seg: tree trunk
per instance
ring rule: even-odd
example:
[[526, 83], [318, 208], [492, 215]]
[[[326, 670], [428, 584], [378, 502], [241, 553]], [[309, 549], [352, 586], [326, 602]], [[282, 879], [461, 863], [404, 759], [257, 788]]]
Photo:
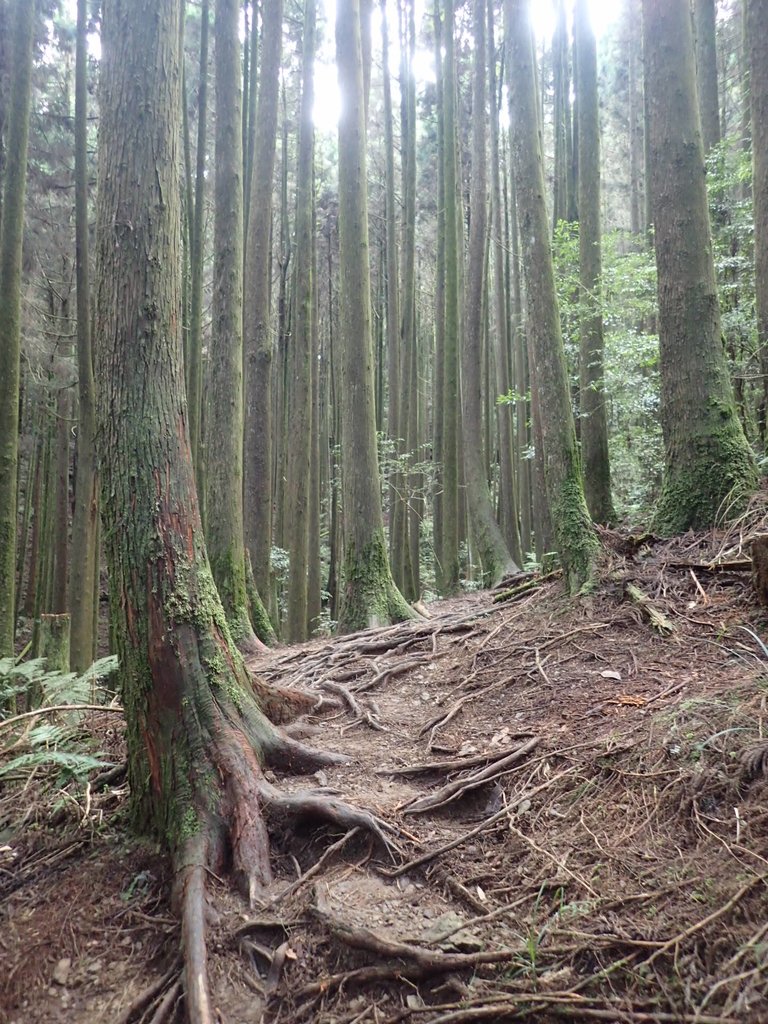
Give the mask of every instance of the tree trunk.
[[20, 363], [21, 272], [32, 59], [32, 34], [35, 12], [35, 4], [22, 2], [15, 5], [7, 144], [7, 158], [3, 183], [2, 222], [0, 229], [0, 657], [12, 655], [14, 638], [15, 566], [17, 519], [18, 434]]
[[275, 159], [282, 36], [283, 0], [272, 0], [263, 8], [262, 29], [262, 60], [259, 81], [246, 261], [244, 336], [245, 451], [244, 474], [245, 537], [257, 590], [266, 599], [271, 587], [270, 558], [272, 540], [272, 440], [273, 434], [271, 378], [273, 355], [273, 342], [270, 319], [272, 200]]
[[210, 393], [207, 412], [210, 438], [215, 439], [215, 458], [209, 459], [205, 476], [207, 517], [206, 539], [213, 577], [226, 614], [233, 640], [245, 651], [258, 646], [251, 619], [246, 574], [243, 519], [243, 382], [243, 181], [240, 53], [238, 0], [217, 0], [215, 11], [215, 90], [216, 98], [214, 260]]
[[487, 483], [483, 438], [481, 372], [483, 357], [484, 292], [486, 283], [484, 273], [487, 236], [487, 193], [486, 127], [487, 119], [486, 62], [486, 0], [473, 0], [473, 17], [472, 160], [471, 164], [470, 231], [466, 275], [466, 292], [462, 346], [462, 414], [464, 469], [471, 536], [482, 567], [484, 583], [492, 587], [517, 568], [495, 518]]
[[98, 573], [98, 555], [96, 537], [99, 510], [96, 465], [96, 401], [90, 328], [90, 293], [89, 270], [87, 120], [87, 0], [78, 0], [75, 78], [75, 179], [78, 412], [76, 479], [69, 589], [69, 609], [71, 616], [71, 658], [73, 670], [82, 674], [90, 663], [93, 646], [94, 593], [93, 576]]
[[536, 391], [539, 405], [546, 491], [557, 545], [569, 591], [575, 594], [591, 580], [597, 543], [584, 499], [555, 287], [544, 191], [544, 181], [537, 118], [533, 39], [524, 0], [505, 0], [505, 19], [508, 50], [510, 116], [512, 136], [512, 159], [516, 198], [518, 206], [527, 302], [529, 344], [532, 355], [532, 384]]
[[315, 323], [313, 301], [313, 234], [314, 126], [312, 118], [314, 99], [315, 19], [316, 0], [306, 0], [304, 8], [302, 86], [299, 128], [295, 237], [296, 258], [294, 264], [294, 315], [288, 353], [287, 407], [285, 512], [287, 548], [291, 557], [288, 581], [286, 630], [288, 642], [300, 642], [308, 637], [308, 577], [311, 459], [313, 434], [312, 411], [312, 373], [311, 368]]
[[413, 614], [392, 580], [385, 545], [379, 486], [379, 473], [376, 446], [370, 296], [366, 158], [366, 133], [360, 19], [360, 0], [341, 0], [337, 3], [336, 48], [340, 88], [344, 99], [339, 125], [339, 184], [341, 377], [344, 544], [344, 592], [339, 615], [339, 629], [352, 630], [407, 618]]
[[705, 155], [720, 142], [720, 115], [718, 93], [718, 80], [716, 34], [716, 0], [693, 0], [693, 11], [695, 34], [695, 53], [696, 77], [703, 143]]
[[266, 831], [258, 807], [276, 792], [261, 777], [257, 756], [279, 753], [289, 760], [297, 745], [281, 737], [259, 710], [241, 657], [234, 645], [209, 566], [197, 504], [187, 420], [180, 334], [179, 85], [178, 0], [134, 0], [104, 4], [98, 214], [98, 280], [95, 321], [98, 333], [99, 427], [104, 525], [126, 722], [131, 815], [135, 827], [158, 838], [172, 853], [182, 913], [187, 1018], [194, 1024], [212, 1024], [214, 1017], [206, 976], [204, 889], [207, 870], [222, 871], [227, 860], [252, 898], [258, 885], [270, 879]]
[[204, 248], [204, 228], [206, 177], [208, 49], [209, 29], [209, 0], [202, 0], [198, 96], [197, 142], [194, 204], [190, 250], [191, 286], [187, 378], [187, 398], [191, 449], [199, 492], [203, 494], [202, 465], [202, 398], [203, 394], [202, 375], [202, 327]]
[[578, 91], [578, 124], [579, 176], [578, 180], [580, 297], [579, 302], [580, 342], [580, 384], [581, 446], [586, 502], [593, 520], [604, 524], [615, 519], [611, 491], [604, 371], [604, 351], [602, 305], [600, 142], [596, 41], [591, 24], [587, 0], [576, 0], [574, 22]]
[[460, 581], [459, 546], [459, 355], [458, 346], [459, 324], [459, 229], [455, 100], [456, 86], [453, 0], [444, 0], [444, 44], [443, 101], [444, 229], [445, 266], [444, 299], [445, 304], [444, 325], [442, 399], [442, 520], [441, 581], [443, 594], [452, 594], [458, 590]]
[[[768, 0], [747, 0], [746, 14], [747, 20], [746, 38], [749, 43], [750, 92], [752, 132], [752, 182], [754, 223], [755, 294], [762, 388], [763, 422], [768, 418]], [[768, 445], [768, 430], [765, 431], [764, 444]]]
[[704, 158], [696, 93], [690, 0], [644, 0], [643, 26], [650, 119], [650, 175], [658, 280], [661, 375], [661, 417], [665, 451], [665, 474], [654, 528], [669, 534], [712, 525], [726, 504], [731, 512], [741, 506], [757, 482], [755, 467], [735, 407], [721, 340], [720, 310], [715, 278], [704, 172]]

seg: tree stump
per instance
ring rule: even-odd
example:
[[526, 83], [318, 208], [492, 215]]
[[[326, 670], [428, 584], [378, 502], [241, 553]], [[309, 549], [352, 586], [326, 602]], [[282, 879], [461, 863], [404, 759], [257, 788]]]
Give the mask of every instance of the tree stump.
[[754, 538], [751, 545], [752, 571], [752, 581], [758, 599], [762, 605], [768, 606], [768, 533]]

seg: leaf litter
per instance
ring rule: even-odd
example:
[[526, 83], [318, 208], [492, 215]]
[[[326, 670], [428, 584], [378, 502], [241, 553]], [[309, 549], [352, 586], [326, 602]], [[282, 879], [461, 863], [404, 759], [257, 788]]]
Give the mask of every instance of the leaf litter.
[[[272, 823], [276, 882], [250, 909], [228, 886], [212, 880], [210, 969], [220, 1020], [230, 1022], [456, 1022], [484, 1020], [754, 1023], [768, 1018], [768, 829], [766, 711], [768, 692], [768, 615], [755, 599], [745, 561], [750, 536], [765, 529], [765, 507], [753, 507], [741, 521], [726, 529], [665, 542], [602, 530], [604, 556], [594, 593], [577, 601], [566, 597], [557, 576], [431, 604], [428, 619], [268, 652], [250, 662], [261, 683], [310, 694], [294, 730], [346, 755], [348, 763], [318, 772], [311, 786], [364, 807], [387, 826], [384, 843], [362, 828], [343, 834], [308, 821], [281, 844], [279, 822]], [[183, 1021], [183, 995], [178, 978], [178, 927], [171, 905], [167, 860], [152, 846], [126, 837], [125, 788], [119, 779], [53, 798], [34, 775], [6, 785], [0, 797], [0, 894], [2, 898], [0, 1017], [10, 1022]], [[93, 710], [82, 723], [116, 762], [125, 754], [114, 717]], [[285, 792], [306, 790], [306, 780], [272, 777]]]

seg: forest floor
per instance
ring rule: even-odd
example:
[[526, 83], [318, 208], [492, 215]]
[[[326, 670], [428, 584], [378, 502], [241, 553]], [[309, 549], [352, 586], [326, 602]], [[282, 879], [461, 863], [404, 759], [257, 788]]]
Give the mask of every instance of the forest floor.
[[[430, 619], [269, 652], [251, 666], [267, 682], [301, 687], [338, 703], [307, 717], [310, 742], [348, 754], [349, 763], [306, 778], [273, 778], [282, 789], [330, 791], [371, 810], [392, 827], [392, 851], [360, 831], [343, 836], [311, 822], [290, 835], [273, 821], [275, 884], [251, 909], [224, 880], [212, 879], [211, 979], [221, 1021], [342, 1024], [494, 1021], [755, 1022], [768, 1020], [768, 745], [765, 734], [768, 687], [768, 613], [756, 600], [747, 566], [749, 536], [766, 528], [765, 506], [728, 530], [660, 542], [606, 533], [599, 583], [591, 597], [568, 599], [556, 575], [512, 594], [475, 593], [429, 606]], [[179, 927], [170, 903], [167, 858], [126, 835], [124, 787], [52, 795], [33, 779], [0, 796], [0, 1020], [28, 1024], [182, 1020], [178, 978]], [[95, 711], [83, 721], [96, 746], [118, 763], [123, 753], [119, 716]]]

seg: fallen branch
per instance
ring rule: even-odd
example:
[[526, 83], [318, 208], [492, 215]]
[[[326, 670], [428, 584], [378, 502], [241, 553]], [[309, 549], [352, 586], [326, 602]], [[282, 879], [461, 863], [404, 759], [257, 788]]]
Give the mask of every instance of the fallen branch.
[[[404, 766], [399, 768], [380, 769], [376, 773], [377, 775], [398, 776], [405, 776], [444, 771], [462, 770], [486, 763], [492, 759], [497, 760], [519, 749], [518, 747], [510, 747], [494, 752], [485, 752], [465, 758], [429, 762], [419, 765]], [[529, 731], [511, 734], [511, 738], [526, 738], [532, 735]]]
[[417, 800], [403, 811], [406, 814], [424, 813], [430, 810], [443, 806], [462, 795], [466, 792], [496, 778], [510, 767], [521, 760], [537, 747], [541, 741], [541, 737], [533, 737], [511, 753], [493, 762], [482, 769], [462, 778], [449, 783], [434, 793]]
[[641, 612], [647, 619], [652, 627], [662, 636], [669, 636], [677, 630], [673, 622], [657, 608], [651, 604], [650, 599], [637, 587], [633, 584], [625, 582], [624, 587], [625, 594], [632, 603], [639, 608]]

